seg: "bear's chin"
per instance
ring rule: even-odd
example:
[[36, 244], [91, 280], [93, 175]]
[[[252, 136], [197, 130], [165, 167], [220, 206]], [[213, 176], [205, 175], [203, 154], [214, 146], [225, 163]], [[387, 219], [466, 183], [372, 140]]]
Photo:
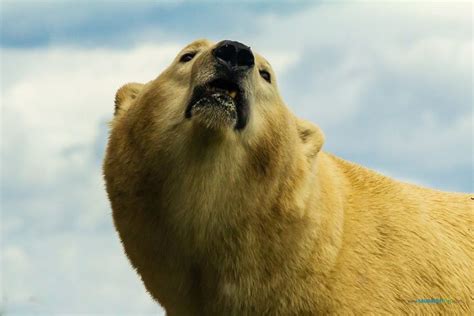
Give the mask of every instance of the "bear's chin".
[[216, 93], [202, 98], [192, 105], [192, 120], [194, 121], [204, 128], [212, 130], [232, 129], [236, 126], [237, 120], [237, 111], [235, 101], [226, 94]]

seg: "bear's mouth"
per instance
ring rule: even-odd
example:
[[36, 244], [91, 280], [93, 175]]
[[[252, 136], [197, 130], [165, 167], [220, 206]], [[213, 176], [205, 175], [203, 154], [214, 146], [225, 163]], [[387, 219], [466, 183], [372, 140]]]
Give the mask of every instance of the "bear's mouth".
[[244, 128], [248, 119], [248, 107], [242, 89], [236, 82], [227, 79], [219, 78], [195, 88], [185, 112], [185, 117], [190, 118], [195, 115], [199, 115], [205, 117], [205, 122], [207, 126], [220, 125], [224, 124], [231, 125], [238, 130]]

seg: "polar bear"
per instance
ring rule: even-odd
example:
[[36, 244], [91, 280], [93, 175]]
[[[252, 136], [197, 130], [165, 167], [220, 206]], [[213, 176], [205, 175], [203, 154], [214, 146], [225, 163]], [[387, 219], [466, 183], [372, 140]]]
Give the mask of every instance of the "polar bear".
[[115, 225], [129, 259], [140, 275], [147, 290], [165, 308], [168, 315], [272, 315], [361, 314], [440, 313], [467, 314], [471, 305], [472, 267], [472, 199], [468, 194], [445, 193], [396, 181], [321, 150], [324, 140], [322, 131], [311, 123], [296, 117], [285, 104], [279, 94], [273, 70], [267, 61], [242, 43], [227, 40], [216, 43], [200, 39], [185, 47], [165, 71], [147, 84], [131, 83], [120, 88], [116, 95], [115, 112], [103, 169]]

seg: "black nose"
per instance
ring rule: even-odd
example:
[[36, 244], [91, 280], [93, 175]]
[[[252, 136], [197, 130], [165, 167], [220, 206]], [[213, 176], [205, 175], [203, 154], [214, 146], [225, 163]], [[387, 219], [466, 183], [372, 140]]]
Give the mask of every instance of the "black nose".
[[246, 70], [252, 68], [254, 65], [254, 55], [249, 47], [241, 43], [236, 41], [224, 40], [219, 43], [213, 51], [213, 54], [217, 61], [226, 66], [232, 70]]

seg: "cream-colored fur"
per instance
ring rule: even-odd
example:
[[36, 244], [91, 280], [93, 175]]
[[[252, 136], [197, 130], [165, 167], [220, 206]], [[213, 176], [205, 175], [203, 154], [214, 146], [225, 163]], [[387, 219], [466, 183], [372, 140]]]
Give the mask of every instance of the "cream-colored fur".
[[[119, 90], [116, 99], [116, 110], [104, 165], [104, 173], [115, 224], [129, 259], [140, 275], [148, 291], [166, 310], [168, 315], [302, 315], [331, 314], [346, 315], [449, 314], [466, 315], [470, 312], [473, 275], [472, 221], [474, 201], [466, 194], [446, 193], [399, 182], [357, 165], [343, 160], [321, 150], [324, 140], [322, 132], [312, 123], [295, 118], [281, 99], [269, 64], [257, 54], [255, 68], [244, 83], [251, 110], [249, 123], [241, 132], [226, 127], [206, 128], [198, 118], [184, 119], [184, 111], [194, 86], [213, 77], [210, 50], [216, 45], [204, 39], [187, 46], [160, 76], [146, 84], [129, 84]], [[190, 51], [198, 52], [193, 61], [182, 64], [178, 57]], [[412, 300], [431, 298], [454, 300], [436, 304], [417, 303]], [[273, 77], [271, 85], [259, 76], [260, 68], [266, 68]]]

